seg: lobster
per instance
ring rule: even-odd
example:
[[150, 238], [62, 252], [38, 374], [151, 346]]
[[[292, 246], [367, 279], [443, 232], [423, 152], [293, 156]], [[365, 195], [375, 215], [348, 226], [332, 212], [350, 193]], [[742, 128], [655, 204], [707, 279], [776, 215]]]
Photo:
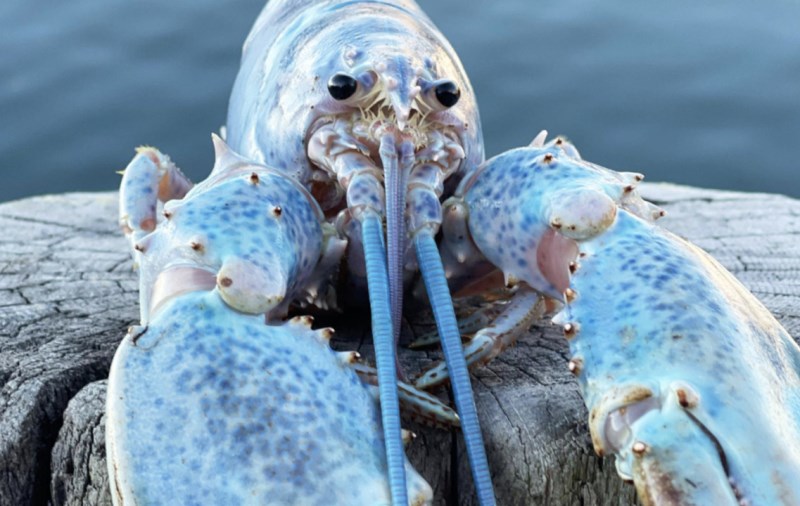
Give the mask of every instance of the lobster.
[[[485, 163], [478, 111], [470, 84], [452, 48], [414, 2], [286, 1], [269, 2], [244, 43], [242, 65], [231, 96], [224, 142], [217, 137], [217, 162], [208, 179], [194, 187], [163, 154], [147, 147], [126, 168], [121, 191], [121, 219], [140, 266], [142, 324], [133, 328], [116, 355], [110, 378], [108, 446], [117, 499], [258, 502], [423, 503], [430, 501], [430, 488], [409, 465], [403, 454], [399, 407], [414, 402], [430, 416], [461, 424], [480, 504], [495, 503], [467, 368], [493, 359], [555, 300], [564, 305], [553, 321], [562, 324], [574, 356], [568, 365], [578, 378], [590, 413], [590, 430], [598, 454], [615, 453], [620, 476], [634, 481], [643, 501], [658, 504], [796, 502], [800, 496], [789, 476], [798, 469], [798, 347], [768, 312], [707, 254], [653, 224], [664, 213], [638, 196], [640, 174], [615, 172], [585, 162], [572, 144], [540, 134], [529, 147], [504, 153]], [[405, 293], [414, 287], [418, 269], [434, 314], [446, 361], [413, 380], [419, 390], [450, 380], [460, 418], [432, 398], [406, 384], [395, 354]], [[309, 317], [298, 316], [298, 306], [335, 307], [342, 291], [369, 296], [378, 373], [363, 370], [351, 352], [336, 356], [327, 345], [331, 329], [311, 330]], [[458, 296], [501, 292], [508, 300], [501, 313], [462, 349], [450, 291]], [[329, 463], [331, 480], [318, 484], [308, 479], [321, 471], [297, 464], [309, 460]], [[359, 377], [377, 380], [380, 412]], [[332, 279], [342, 258], [346, 284], [333, 287]], [[347, 432], [321, 427], [323, 417]], [[157, 218], [158, 200], [165, 202], [162, 223]], [[222, 476], [209, 461], [233, 471]], [[758, 418], [741, 400], [759, 406]]]

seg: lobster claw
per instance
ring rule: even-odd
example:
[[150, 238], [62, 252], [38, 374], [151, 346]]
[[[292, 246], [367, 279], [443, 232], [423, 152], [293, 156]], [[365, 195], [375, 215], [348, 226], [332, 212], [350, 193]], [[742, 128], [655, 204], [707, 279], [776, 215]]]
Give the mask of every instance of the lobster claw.
[[797, 467], [797, 441], [783, 440], [776, 427], [792, 433], [793, 420], [780, 415], [773, 425], [764, 425], [757, 402], [749, 412], [716, 403], [713, 389], [696, 389], [684, 381], [674, 381], [659, 394], [641, 386], [619, 388], [596, 402], [591, 410], [590, 427], [595, 448], [599, 454], [615, 453], [618, 475], [634, 482], [641, 502], [648, 505], [725, 504], [798, 504], [800, 493], [794, 471]]
[[637, 440], [632, 443], [627, 461], [618, 460], [618, 471], [627, 464], [631, 466], [632, 477], [640, 499], [645, 504], [661, 505], [694, 504], [726, 504], [739, 505], [739, 498], [726, 473], [726, 457], [715, 437], [694, 421], [691, 416], [679, 409], [673, 409], [662, 413], [650, 423], [645, 423], [637, 433]]
[[[155, 200], [136, 208], [137, 199], [153, 194], [152, 186], [175, 172], [165, 156], [153, 150], [137, 157], [125, 174], [121, 217], [135, 243], [141, 272], [142, 320], [121, 344], [111, 365], [106, 415], [107, 455], [115, 504], [294, 504], [305, 502], [344, 505], [386, 503], [391, 501], [381, 416], [372, 394], [359, 380], [351, 364], [354, 353], [336, 353], [330, 347], [331, 329], [313, 330], [308, 316], [281, 321], [289, 303], [317, 295], [336, 267], [345, 246], [323, 222], [323, 214], [306, 189], [283, 173], [244, 160], [215, 139], [218, 155], [214, 175], [165, 207], [163, 222], [155, 224]], [[408, 479], [404, 494], [417, 504], [429, 504], [433, 491], [400, 452], [399, 465]]]
[[453, 201], [464, 209], [462, 222], [445, 222], [445, 246], [451, 249], [447, 258], [457, 258], [461, 250], [451, 247], [453, 235], [467, 225], [475, 247], [507, 277], [565, 302], [552, 321], [562, 326], [570, 348], [569, 370], [576, 376], [590, 414], [589, 424], [594, 448], [599, 455], [615, 454], [619, 475], [635, 483], [642, 503], [658, 505], [716, 504], [800, 504], [800, 483], [796, 478], [800, 463], [800, 348], [775, 318], [738, 280], [701, 249], [653, 224], [664, 213], [640, 198], [636, 190], [641, 174], [614, 172], [573, 157], [563, 141], [545, 143], [541, 135], [531, 147], [512, 150], [487, 162], [462, 181]]

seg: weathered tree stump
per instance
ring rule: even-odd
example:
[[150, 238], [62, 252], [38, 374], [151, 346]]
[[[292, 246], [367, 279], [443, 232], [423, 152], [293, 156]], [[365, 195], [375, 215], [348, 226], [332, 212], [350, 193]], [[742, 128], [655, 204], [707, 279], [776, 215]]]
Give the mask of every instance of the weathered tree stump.
[[[0, 405], [0, 504], [110, 504], [105, 465], [103, 414], [106, 378], [111, 358], [127, 327], [138, 320], [136, 281], [125, 242], [116, 225], [116, 193], [42, 196], [0, 205]], [[543, 321], [533, 327], [518, 345], [475, 374], [473, 381], [499, 504], [606, 505], [635, 503], [634, 490], [617, 478], [611, 459], [598, 459], [592, 452], [586, 425], [587, 414], [573, 376], [567, 371], [568, 350], [560, 331]], [[767, 306], [796, 338], [800, 335], [800, 202], [783, 196], [715, 191], [658, 184], [644, 186], [645, 197], [663, 206], [669, 213], [662, 224], [702, 246], [739, 277]], [[416, 466], [435, 487], [439, 504], [474, 504], [464, 450], [454, 433], [411, 425], [419, 436], [408, 451]], [[338, 348], [369, 350], [367, 322], [337, 322], [346, 339], [337, 343]], [[404, 352], [402, 359], [412, 369], [428, 364], [438, 353]], [[427, 325], [423, 318], [411, 326], [420, 329]]]

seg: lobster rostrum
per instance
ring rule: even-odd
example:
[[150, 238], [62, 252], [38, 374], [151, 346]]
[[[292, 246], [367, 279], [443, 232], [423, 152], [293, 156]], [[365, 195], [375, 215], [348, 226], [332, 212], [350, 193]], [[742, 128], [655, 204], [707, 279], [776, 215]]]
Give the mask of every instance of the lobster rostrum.
[[442, 220], [441, 195], [484, 159], [477, 105], [468, 79], [451, 45], [413, 1], [286, 1], [269, 1], [244, 44], [242, 63], [230, 100], [226, 139], [235, 152], [286, 173], [308, 189], [341, 236], [348, 240], [347, 267], [352, 290], [368, 286], [383, 419], [394, 503], [406, 504], [398, 402], [395, 346], [399, 335], [404, 289], [419, 265], [437, 318], [479, 500], [486, 505], [494, 502], [483, 443], [450, 297], [435, 239]]
[[[552, 321], [563, 326], [572, 356], [568, 367], [577, 376], [589, 413], [589, 428], [597, 454], [615, 454], [618, 475], [634, 482], [644, 504], [800, 504], [800, 348], [763, 305], [709, 254], [653, 223], [664, 212], [639, 198], [636, 188], [641, 174], [615, 172], [583, 161], [573, 146], [560, 138], [545, 144], [545, 131], [529, 147], [512, 150], [491, 159], [466, 178], [448, 204], [454, 216], [444, 224], [447, 265], [456, 285], [469, 285], [469, 277], [458, 260], [468, 251], [499, 268], [509, 283], [521, 283], [512, 301], [528, 296], [531, 288], [564, 303]], [[468, 346], [467, 354], [487, 361], [508, 343], [508, 334], [492, 341], [487, 334]], [[517, 322], [525, 319], [524, 312], [517, 311]], [[417, 382], [433, 381], [429, 373]]]
[[[217, 161], [210, 178], [193, 187], [165, 155], [152, 148], [142, 148], [124, 172], [121, 193], [121, 222], [131, 241], [140, 273], [142, 325], [132, 327], [115, 355], [110, 374], [107, 411], [107, 452], [114, 504], [390, 504], [391, 497], [381, 419], [374, 394], [357, 376], [355, 352], [334, 352], [329, 345], [333, 329], [311, 330], [312, 317], [300, 316], [282, 321], [290, 304], [315, 294], [324, 298], [322, 288], [344, 252], [345, 242], [337, 238], [314, 199], [297, 181], [280, 172], [249, 162], [230, 151], [221, 139], [215, 138]], [[410, 504], [429, 504], [433, 496], [430, 487], [404, 458]], [[156, 225], [157, 198], [165, 200], [162, 223]]]

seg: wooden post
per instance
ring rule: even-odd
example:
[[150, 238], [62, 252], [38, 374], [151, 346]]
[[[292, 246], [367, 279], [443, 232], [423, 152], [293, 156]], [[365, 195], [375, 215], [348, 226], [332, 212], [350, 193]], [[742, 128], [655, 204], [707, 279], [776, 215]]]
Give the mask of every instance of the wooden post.
[[[0, 465], [0, 504], [110, 504], [105, 463], [103, 414], [106, 378], [113, 353], [129, 325], [138, 322], [137, 285], [127, 246], [116, 225], [117, 205], [115, 192], [37, 197], [0, 205]], [[635, 503], [634, 490], [617, 478], [612, 459], [600, 459], [593, 454], [586, 426], [587, 413], [575, 382], [567, 367], [567, 347], [560, 331], [542, 320], [517, 345], [474, 375], [473, 381], [499, 505], [618, 505]], [[726, 192], [660, 184], [643, 185], [643, 195], [669, 211], [661, 224], [708, 250], [761, 299], [796, 339], [800, 331], [800, 201], [777, 195]], [[455, 434], [411, 424], [418, 437], [407, 451], [416, 466], [435, 488], [438, 504], [474, 504], [464, 450]], [[370, 351], [362, 338], [365, 329], [339, 323], [337, 348]], [[405, 352], [401, 359], [411, 369], [422, 367], [436, 358], [437, 352]], [[421, 329], [428, 323], [422, 316], [410, 328]]]

